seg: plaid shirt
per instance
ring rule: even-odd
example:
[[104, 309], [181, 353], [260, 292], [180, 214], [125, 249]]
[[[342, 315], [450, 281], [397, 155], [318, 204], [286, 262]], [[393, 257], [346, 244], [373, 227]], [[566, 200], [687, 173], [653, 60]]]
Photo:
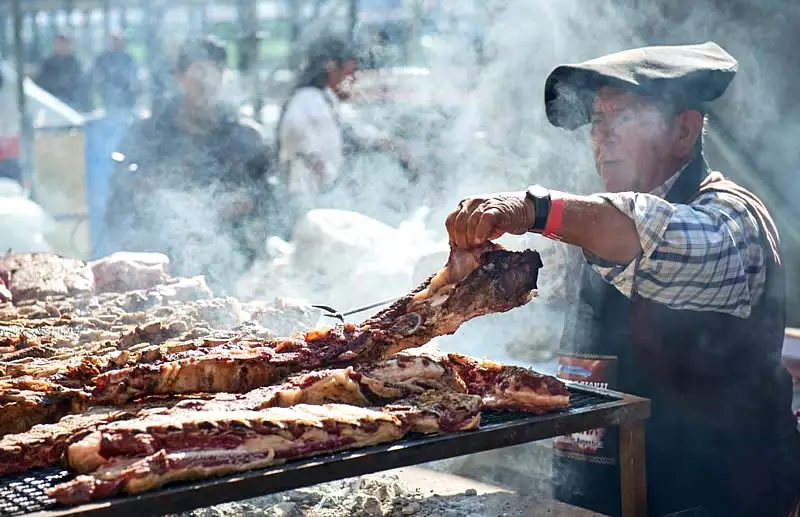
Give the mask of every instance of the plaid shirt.
[[643, 253], [627, 265], [612, 265], [586, 256], [593, 268], [629, 299], [635, 294], [674, 309], [722, 312], [746, 319], [763, 294], [766, 276], [765, 252], [761, 247], [759, 224], [742, 202], [729, 194], [710, 192], [701, 194], [689, 205], [672, 204], [663, 199], [683, 171], [679, 171], [664, 184], [647, 194], [630, 192], [599, 195], [634, 221]]

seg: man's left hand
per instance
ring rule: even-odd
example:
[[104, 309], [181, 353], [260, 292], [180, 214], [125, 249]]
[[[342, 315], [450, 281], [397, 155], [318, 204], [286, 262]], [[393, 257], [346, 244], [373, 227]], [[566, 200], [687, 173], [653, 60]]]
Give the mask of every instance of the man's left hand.
[[478, 246], [488, 241], [494, 240], [507, 233], [518, 235], [525, 234], [534, 224], [534, 210], [533, 205], [526, 197], [524, 192], [496, 193], [466, 198], [461, 201], [458, 206], [446, 219], [446, 226], [451, 243], [460, 248], [468, 248]]

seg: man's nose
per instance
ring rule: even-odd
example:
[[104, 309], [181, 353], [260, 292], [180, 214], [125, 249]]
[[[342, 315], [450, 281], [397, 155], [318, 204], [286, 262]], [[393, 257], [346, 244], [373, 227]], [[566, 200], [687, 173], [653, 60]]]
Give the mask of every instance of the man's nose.
[[595, 132], [597, 140], [606, 145], [614, 145], [619, 139], [618, 132], [616, 126], [613, 122], [603, 122], [595, 126]]

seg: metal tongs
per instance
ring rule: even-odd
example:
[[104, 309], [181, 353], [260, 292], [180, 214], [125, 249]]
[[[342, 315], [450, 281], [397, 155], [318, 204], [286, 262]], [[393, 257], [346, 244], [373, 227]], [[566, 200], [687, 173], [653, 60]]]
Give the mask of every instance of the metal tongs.
[[389, 304], [403, 297], [402, 295], [384, 300], [360, 307], [344, 312], [340, 312], [330, 306], [324, 305], [312, 305], [312, 307], [326, 311], [323, 315], [329, 317], [337, 319], [344, 323], [345, 323], [345, 317], [385, 305]]

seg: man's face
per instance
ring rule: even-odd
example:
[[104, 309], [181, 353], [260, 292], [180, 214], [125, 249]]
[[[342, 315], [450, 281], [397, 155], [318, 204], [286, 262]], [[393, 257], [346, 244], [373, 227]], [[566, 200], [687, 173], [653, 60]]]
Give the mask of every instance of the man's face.
[[67, 39], [57, 38], [54, 43], [54, 53], [58, 55], [69, 55], [71, 52], [71, 42]]
[[122, 51], [125, 46], [124, 39], [119, 35], [111, 35], [109, 46], [112, 51]]
[[338, 66], [334, 61], [328, 64], [328, 85], [340, 99], [345, 100], [351, 97], [352, 91], [352, 87], [355, 79], [355, 75], [358, 68], [357, 64], [355, 60], [349, 60]]
[[662, 183], [674, 172], [675, 155], [671, 122], [665, 114], [654, 102], [633, 93], [610, 88], [604, 88], [598, 91], [592, 107], [591, 138], [596, 169], [604, 184], [606, 191], [613, 192], [631, 191], [648, 192]]
[[223, 83], [223, 74], [224, 70], [222, 66], [210, 60], [201, 60], [192, 62], [184, 73], [178, 73], [178, 81], [183, 97], [196, 107], [211, 106], [217, 102]]

